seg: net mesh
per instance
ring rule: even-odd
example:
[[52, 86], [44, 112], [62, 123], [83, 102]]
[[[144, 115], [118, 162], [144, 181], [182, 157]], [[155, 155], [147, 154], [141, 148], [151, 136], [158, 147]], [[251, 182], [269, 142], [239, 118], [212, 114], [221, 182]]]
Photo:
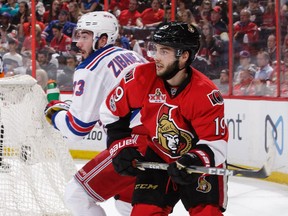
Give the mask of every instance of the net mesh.
[[0, 79], [0, 215], [6, 216], [27, 215], [71, 215], [65, 207], [63, 200], [64, 188], [66, 184], [72, 177], [76, 170], [76, 168], [67, 146], [59, 132], [46, 122], [43, 112], [47, 102], [45, 93], [32, 77], [28, 75], [24, 75]]

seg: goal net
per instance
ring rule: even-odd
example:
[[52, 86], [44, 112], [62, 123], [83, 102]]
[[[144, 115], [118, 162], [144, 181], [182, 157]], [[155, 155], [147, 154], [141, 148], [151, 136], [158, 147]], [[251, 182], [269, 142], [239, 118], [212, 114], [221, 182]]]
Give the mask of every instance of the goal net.
[[44, 109], [47, 103], [46, 95], [35, 79], [28, 75], [17, 75], [17, 76], [0, 79], [0, 215], [10, 216], [25, 215], [34, 216], [67, 215], [71, 215], [65, 207], [63, 200], [64, 190], [66, 184], [76, 172], [76, 167], [70, 154], [67, 145], [59, 132], [46, 122], [44, 114]]

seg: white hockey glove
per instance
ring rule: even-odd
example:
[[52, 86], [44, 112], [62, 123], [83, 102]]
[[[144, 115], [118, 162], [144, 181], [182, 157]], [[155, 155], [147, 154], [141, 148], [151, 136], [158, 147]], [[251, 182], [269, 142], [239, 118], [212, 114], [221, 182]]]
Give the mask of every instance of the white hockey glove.
[[49, 102], [46, 107], [44, 111], [44, 113], [49, 124], [53, 125], [52, 119], [53, 117], [56, 113], [64, 110], [67, 111], [69, 110], [70, 105], [64, 102], [56, 100], [52, 100], [54, 101]]

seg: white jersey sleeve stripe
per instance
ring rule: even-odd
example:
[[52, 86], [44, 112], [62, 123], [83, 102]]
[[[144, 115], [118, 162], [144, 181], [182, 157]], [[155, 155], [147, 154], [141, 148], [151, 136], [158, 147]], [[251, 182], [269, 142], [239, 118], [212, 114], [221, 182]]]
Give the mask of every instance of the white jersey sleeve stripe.
[[91, 122], [89, 123], [85, 123], [76, 118], [68, 111], [67, 113], [66, 122], [69, 129], [72, 133], [78, 135], [82, 136], [87, 134], [92, 130], [96, 123], [96, 121]]
[[93, 65], [97, 64], [99, 60], [101, 60], [102, 57], [104, 57], [112, 51], [114, 51], [114, 48], [112, 47], [109, 49], [108, 49], [96, 57], [91, 63], [86, 66], [87, 67], [85, 68], [90, 70], [93, 66]]

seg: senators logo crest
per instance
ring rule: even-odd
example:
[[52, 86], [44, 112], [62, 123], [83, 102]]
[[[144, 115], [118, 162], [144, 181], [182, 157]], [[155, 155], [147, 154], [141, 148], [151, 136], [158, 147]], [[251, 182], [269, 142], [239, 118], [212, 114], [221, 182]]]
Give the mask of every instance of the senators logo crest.
[[173, 109], [178, 108], [175, 106], [170, 105], [166, 104], [163, 104], [159, 111], [157, 120], [158, 119], [156, 131], [157, 137], [154, 137], [153, 140], [157, 147], [165, 154], [172, 158], [177, 158], [189, 151], [192, 147], [192, 143], [193, 135], [188, 131], [179, 128], [172, 118], [171, 113]]
[[199, 192], [206, 193], [210, 192], [212, 187], [210, 183], [205, 179], [205, 176], [202, 176], [198, 178], [198, 187], [195, 189]]

